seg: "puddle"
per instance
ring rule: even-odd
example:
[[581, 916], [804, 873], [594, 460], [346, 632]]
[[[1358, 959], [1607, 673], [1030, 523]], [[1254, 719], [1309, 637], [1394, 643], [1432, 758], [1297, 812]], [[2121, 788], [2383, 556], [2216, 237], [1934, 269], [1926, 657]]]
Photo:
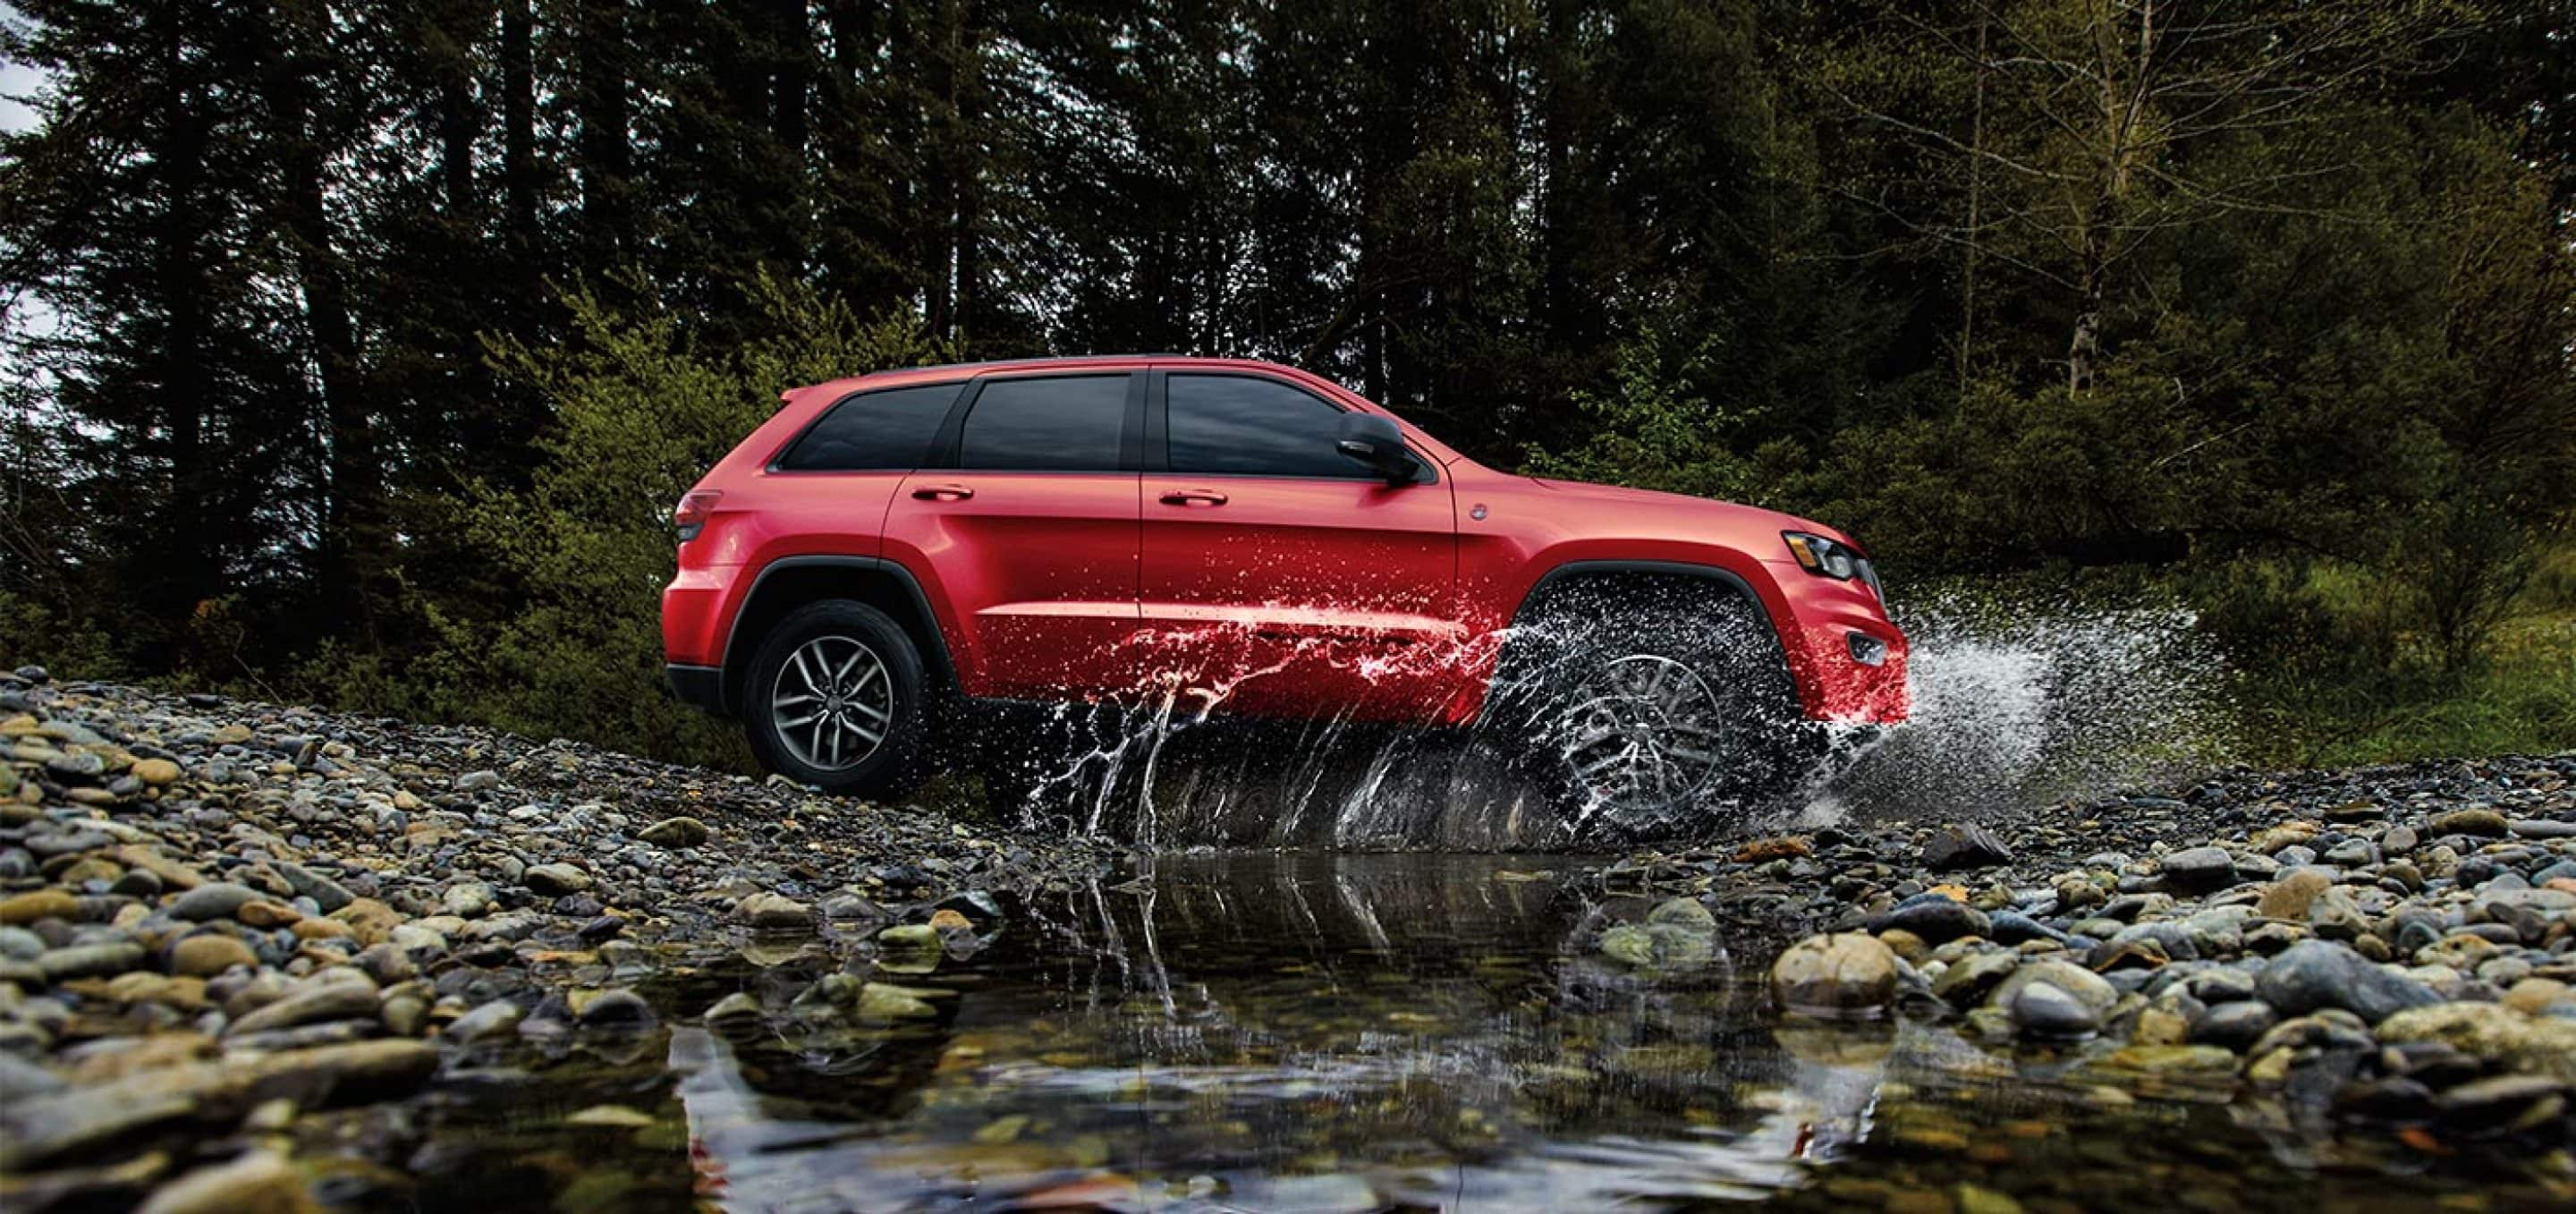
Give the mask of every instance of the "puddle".
[[[1660, 1210], [1759, 1201], [1804, 1208], [1917, 1210], [2422, 1209], [2448, 1197], [2486, 1210], [2548, 1205], [2501, 1161], [2456, 1157], [2432, 1175], [2326, 1132], [2313, 1116], [2207, 1092], [2118, 1090], [2088, 1081], [2077, 1059], [1989, 1050], [1934, 1024], [1823, 1025], [1777, 1019], [1759, 987], [1778, 940], [1733, 939], [1715, 966], [1690, 981], [1641, 984], [1588, 949], [1602, 908], [1534, 870], [1575, 871], [1569, 857], [1289, 853], [1160, 856], [1148, 875], [1024, 904], [981, 954], [918, 974], [871, 973], [851, 950], [813, 941], [668, 974], [646, 986], [670, 1027], [536, 1071], [495, 1068], [450, 1085], [419, 1116], [414, 1187], [345, 1193], [353, 1207], [516, 1211], [1287, 1210]], [[844, 964], [868, 977], [934, 991], [938, 1018], [896, 1029], [804, 1026], [786, 1013], [795, 994]], [[735, 991], [759, 998], [770, 1015], [707, 1030], [698, 1013]]]

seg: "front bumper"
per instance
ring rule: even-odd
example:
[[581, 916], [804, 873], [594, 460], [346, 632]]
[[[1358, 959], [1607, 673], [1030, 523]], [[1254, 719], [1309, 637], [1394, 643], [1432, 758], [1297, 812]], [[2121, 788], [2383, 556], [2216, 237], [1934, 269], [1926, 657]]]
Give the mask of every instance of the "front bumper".
[[[1791, 562], [1766, 562], [1787, 608], [1775, 620], [1798, 687], [1802, 710], [1810, 719], [1851, 723], [1898, 724], [1907, 719], [1911, 708], [1906, 675], [1908, 648], [1905, 635], [1890, 622], [1874, 594], [1862, 583], [1815, 576]], [[1878, 662], [1865, 662], [1855, 651], [1878, 650]], [[1865, 643], [1855, 647], [1853, 639], [1857, 634]]]
[[679, 701], [701, 710], [721, 716], [730, 715], [723, 693], [723, 673], [720, 667], [677, 664], [665, 664], [666, 678], [670, 692]]

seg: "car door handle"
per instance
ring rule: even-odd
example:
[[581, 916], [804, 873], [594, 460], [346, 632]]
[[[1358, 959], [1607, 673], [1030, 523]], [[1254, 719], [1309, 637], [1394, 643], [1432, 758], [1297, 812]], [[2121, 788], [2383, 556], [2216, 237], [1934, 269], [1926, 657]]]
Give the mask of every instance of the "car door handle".
[[923, 500], [958, 501], [972, 498], [974, 494], [972, 489], [961, 485], [945, 484], [926, 486], [913, 490], [911, 497]]
[[1229, 500], [1225, 494], [1210, 489], [1170, 489], [1161, 495], [1160, 500], [1166, 504], [1186, 506], [1195, 505], [1223, 505]]

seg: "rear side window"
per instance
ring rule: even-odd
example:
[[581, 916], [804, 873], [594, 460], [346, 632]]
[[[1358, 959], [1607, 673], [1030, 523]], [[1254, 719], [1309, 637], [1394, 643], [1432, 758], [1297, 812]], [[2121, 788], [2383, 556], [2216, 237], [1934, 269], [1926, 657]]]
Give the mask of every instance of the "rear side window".
[[942, 423], [963, 384], [952, 382], [861, 393], [840, 400], [776, 462], [781, 470], [914, 470], [923, 463]]
[[1336, 450], [1342, 411], [1310, 393], [1273, 380], [1240, 376], [1174, 374], [1166, 381], [1166, 423], [1168, 464], [1171, 472], [1332, 479], [1374, 479], [1376, 474]]
[[960, 442], [960, 467], [971, 470], [1118, 471], [1130, 376], [1120, 375], [1003, 379], [986, 382], [965, 421]]

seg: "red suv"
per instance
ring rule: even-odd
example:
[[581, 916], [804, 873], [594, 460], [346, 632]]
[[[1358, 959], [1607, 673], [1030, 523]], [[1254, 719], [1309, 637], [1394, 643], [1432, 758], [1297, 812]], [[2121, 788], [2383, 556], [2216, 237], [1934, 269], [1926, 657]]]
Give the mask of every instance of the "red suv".
[[1643, 812], [1743, 801], [1797, 775], [1824, 722], [1895, 723], [1906, 715], [1905, 638], [1890, 622], [1867, 554], [1832, 528], [1766, 510], [1678, 495], [1533, 478], [1487, 469], [1333, 382], [1292, 368], [1252, 361], [1127, 355], [901, 369], [797, 390], [678, 504], [678, 571], [662, 596], [668, 679], [682, 700], [742, 720], [755, 755], [772, 770], [834, 792], [886, 793], [912, 772], [932, 705], [944, 699], [1141, 702], [1171, 711], [1353, 719], [1514, 731], [1516, 753], [1540, 756], [1590, 802]]

